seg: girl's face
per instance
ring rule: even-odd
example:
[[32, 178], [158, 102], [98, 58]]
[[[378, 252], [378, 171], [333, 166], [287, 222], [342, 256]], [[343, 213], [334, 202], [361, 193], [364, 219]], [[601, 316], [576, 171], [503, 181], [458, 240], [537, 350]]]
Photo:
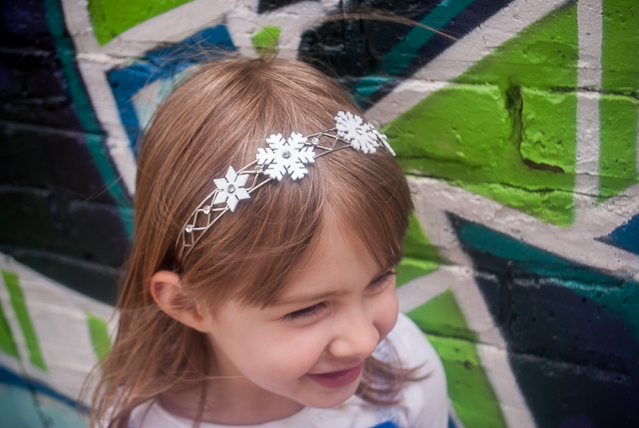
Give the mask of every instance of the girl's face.
[[267, 307], [243, 306], [233, 299], [206, 319], [207, 330], [216, 358], [216, 374], [237, 382], [230, 390], [241, 395], [241, 401], [246, 401], [246, 397], [255, 397], [255, 402], [273, 402], [274, 395], [308, 406], [323, 408], [335, 406], [350, 397], [358, 387], [364, 360], [371, 355], [379, 342], [386, 336], [396, 323], [398, 312], [394, 272], [390, 269], [382, 271], [364, 245], [353, 233], [334, 222], [328, 227], [311, 257], [295, 273], [290, 283], [276, 300]]

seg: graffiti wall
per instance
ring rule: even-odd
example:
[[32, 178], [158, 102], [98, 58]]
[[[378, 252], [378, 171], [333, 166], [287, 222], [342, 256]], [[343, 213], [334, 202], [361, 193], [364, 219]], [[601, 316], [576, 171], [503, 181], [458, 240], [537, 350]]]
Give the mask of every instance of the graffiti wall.
[[0, 3], [0, 273], [0, 425], [4, 427], [86, 427], [88, 422], [76, 413], [87, 405], [79, 396], [85, 375], [109, 349], [115, 323], [111, 312], [132, 232], [132, 205], [138, 137], [159, 103], [192, 67], [235, 51], [250, 57], [273, 52], [307, 62], [344, 84], [372, 121], [387, 134], [410, 181], [416, 206], [398, 275], [400, 306], [420, 327], [443, 359], [451, 402], [451, 427], [639, 427], [639, 4], [634, 0], [313, 0], [126, 0], [5, 0]]

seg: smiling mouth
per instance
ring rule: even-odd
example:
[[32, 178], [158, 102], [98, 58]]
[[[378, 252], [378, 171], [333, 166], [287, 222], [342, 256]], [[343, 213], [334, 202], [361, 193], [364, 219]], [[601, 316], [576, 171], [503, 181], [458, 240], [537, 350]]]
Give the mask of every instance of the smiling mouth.
[[359, 378], [363, 368], [363, 361], [355, 367], [349, 369], [340, 371], [318, 374], [306, 374], [309, 378], [324, 387], [331, 389], [335, 389], [343, 387], [350, 384]]

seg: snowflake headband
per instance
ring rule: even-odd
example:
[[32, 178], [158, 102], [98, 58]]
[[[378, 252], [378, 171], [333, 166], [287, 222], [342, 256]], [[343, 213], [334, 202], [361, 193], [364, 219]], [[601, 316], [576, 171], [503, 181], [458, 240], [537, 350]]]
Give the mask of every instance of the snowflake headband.
[[[216, 187], [195, 209], [183, 227], [176, 243], [180, 259], [185, 259], [207, 230], [224, 214], [228, 211], [234, 212], [239, 201], [250, 198], [250, 194], [268, 182], [276, 179], [280, 182], [287, 174], [294, 180], [304, 178], [308, 172], [306, 165], [314, 163], [316, 158], [341, 149], [350, 148], [371, 154], [381, 145], [395, 157], [395, 153], [388, 143], [385, 135], [379, 132], [369, 123], [363, 123], [362, 118], [349, 112], [340, 111], [335, 118], [335, 127], [304, 136], [294, 131], [286, 141], [281, 134], [273, 135], [266, 139], [269, 148], [258, 148], [258, 152], [255, 160], [237, 171], [230, 165], [224, 178], [217, 178], [213, 180]], [[330, 147], [319, 145], [322, 137], [332, 138], [333, 142]], [[324, 150], [316, 154], [315, 149]], [[250, 185], [246, 185], [253, 174]]]

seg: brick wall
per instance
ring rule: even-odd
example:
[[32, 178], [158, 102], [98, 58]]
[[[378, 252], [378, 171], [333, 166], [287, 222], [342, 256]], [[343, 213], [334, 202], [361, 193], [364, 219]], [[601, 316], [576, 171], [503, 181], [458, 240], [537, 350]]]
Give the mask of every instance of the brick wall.
[[0, 3], [0, 270], [0, 411], [8, 427], [86, 427], [74, 410], [85, 374], [110, 347], [111, 311], [131, 235], [137, 138], [156, 106], [188, 68], [232, 50], [249, 57], [277, 49], [280, 56], [303, 59], [347, 86], [371, 121], [386, 132], [412, 185], [416, 207], [399, 272], [400, 308], [416, 321], [441, 355], [447, 374], [454, 427], [633, 427], [639, 425], [639, 189], [638, 165], [639, 7], [634, 0], [527, 1], [523, 0], [320, 1], [190, 0], [6, 0]]

